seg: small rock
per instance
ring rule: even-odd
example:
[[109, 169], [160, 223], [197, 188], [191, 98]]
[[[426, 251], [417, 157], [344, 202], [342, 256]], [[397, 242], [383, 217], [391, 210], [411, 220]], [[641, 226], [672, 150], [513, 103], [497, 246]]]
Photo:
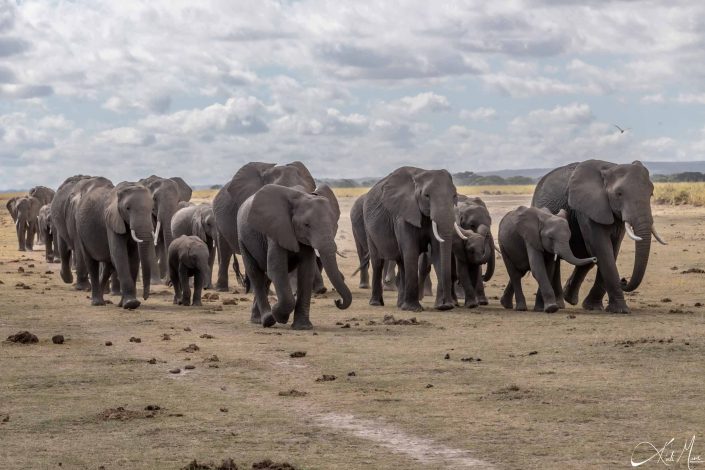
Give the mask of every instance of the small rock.
[[106, 345], [104, 346], [111, 346], [114, 344], [110, 341], [106, 341], [104, 344]]
[[424, 387], [428, 389], [428, 388], [432, 388], [435, 386], [432, 384], [428, 384]]
[[303, 391], [299, 391], [295, 389], [291, 389], [287, 391], [281, 391], [277, 394], [280, 396], [291, 397], [302, 397], [307, 395], [308, 393]]
[[172, 368], [174, 369], [170, 369], [169, 372], [173, 374], [179, 374], [181, 372], [180, 368]]
[[227, 407], [221, 407], [220, 410], [221, 412], [226, 413], [229, 411]]
[[446, 354], [444, 357], [444, 359], [448, 360], [450, 359], [450, 355], [451, 354], [447, 353]]
[[190, 344], [186, 347], [181, 349], [181, 351], [189, 353], [192, 353], [200, 350], [200, 349], [197, 345], [192, 343], [193, 344]]
[[154, 364], [158, 363], [157, 362], [156, 358], [152, 358], [146, 362], [148, 362], [148, 363], [153, 365]]
[[146, 412], [147, 411], [158, 411], [161, 409], [160, 406], [156, 405], [148, 405], [144, 408]]
[[351, 327], [350, 323], [346, 323], [342, 326], [340, 327], [343, 328], [349, 328], [347, 329], [351, 328]]
[[54, 335], [52, 338], [52, 342], [55, 344], [63, 344], [64, 342], [64, 336], [62, 335]]
[[184, 366], [184, 369], [188, 370], [192, 370], [195, 369], [195, 366], [191, 364], [189, 364]]
[[569, 319], [574, 319], [577, 317], [573, 314], [568, 314], [567, 317]]
[[538, 353], [538, 351], [529, 351], [531, 352], [527, 353], [528, 356], [535, 355], [539, 354]]
[[163, 334], [162, 335], [162, 340], [165, 341], [171, 340], [171, 336], [169, 334], [165, 333]]
[[25, 272], [24, 268], [20, 266], [17, 271], [20, 273], [24, 273]]
[[201, 335], [200, 334], [200, 338], [207, 339], [214, 339], [214, 336], [206, 333], [205, 333]]
[[27, 331], [22, 331], [12, 335], [8, 336], [7, 341], [12, 342], [24, 344], [31, 344], [38, 343], [38, 339], [37, 336]]
[[322, 376], [316, 379], [316, 382], [325, 382], [332, 381], [336, 380], [337, 377], [335, 375], [323, 374]]
[[354, 371], [352, 371], [347, 374], [348, 377], [352, 377], [356, 376], [356, 372]]
[[297, 351], [290, 353], [290, 357], [293, 358], [298, 358], [305, 357], [307, 353], [304, 351]]
[[672, 302], [672, 299], [665, 297], [667, 298], [662, 298], [661, 301], [663, 303], [668, 303]]
[[226, 299], [222, 301], [222, 304], [225, 305], [238, 305], [238, 303], [237, 299], [233, 299], [235, 298], [231, 299]]
[[190, 327], [186, 327], [182, 330], [188, 332], [192, 331]]
[[137, 337], [130, 337], [129, 342], [137, 343], [141, 343], [141, 338]]
[[211, 356], [204, 361], [206, 362], [219, 362], [219, 357], [217, 355], [213, 355]]

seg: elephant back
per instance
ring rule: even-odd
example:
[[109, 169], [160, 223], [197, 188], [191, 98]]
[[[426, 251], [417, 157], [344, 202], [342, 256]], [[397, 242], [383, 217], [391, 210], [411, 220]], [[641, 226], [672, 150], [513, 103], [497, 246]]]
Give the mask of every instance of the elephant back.
[[558, 213], [561, 209], [570, 210], [568, 202], [569, 184], [570, 178], [579, 163], [576, 162], [554, 169], [542, 177], [537, 184], [533, 196], [531, 206], [540, 208], [546, 207], [554, 214]]

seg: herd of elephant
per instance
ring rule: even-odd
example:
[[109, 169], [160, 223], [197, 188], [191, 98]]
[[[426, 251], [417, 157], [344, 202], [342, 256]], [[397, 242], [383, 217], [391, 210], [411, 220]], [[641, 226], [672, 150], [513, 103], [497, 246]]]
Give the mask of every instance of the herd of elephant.
[[[91, 290], [92, 305], [104, 305], [104, 291], [122, 296], [118, 305], [131, 310], [140, 306], [135, 286], [141, 266], [144, 299], [148, 298], [151, 284], [163, 282], [174, 285], [174, 303], [200, 305], [202, 288], [228, 291], [230, 262], [238, 282], [254, 293], [250, 321], [268, 327], [278, 323], [287, 324], [293, 312], [292, 329], [312, 329], [309, 313], [312, 294], [326, 292], [321, 273], [325, 273], [340, 298], [334, 301], [339, 309], [349, 308], [353, 297], [338, 266], [336, 237], [341, 209], [332, 190], [325, 184], [319, 186], [303, 163], [276, 164], [252, 162], [241, 167], [209, 204], [190, 204], [192, 190], [183, 179], [152, 176], [137, 182], [122, 182], [116, 186], [106, 178], [79, 175], [68, 178], [56, 191], [38, 185], [28, 195], [8, 200], [7, 207], [15, 222], [20, 250], [32, 249], [35, 232], [45, 244], [47, 262], [60, 260], [62, 281], [72, 283], [76, 272], [76, 289]], [[534, 309], [553, 313], [566, 303], [577, 304], [580, 287], [591, 267], [598, 266], [594, 283], [582, 304], [584, 309], [629, 313], [623, 293], [635, 290], [642, 281], [648, 263], [651, 235], [664, 244], [654, 228], [650, 202], [653, 190], [648, 170], [638, 161], [626, 165], [592, 160], [562, 166], [545, 175], [536, 186], [531, 207], [520, 207], [506, 214], [499, 225], [497, 243], [492, 236], [490, 211], [481, 199], [459, 195], [448, 171], [401, 167], [382, 179], [354, 203], [350, 215], [359, 260], [360, 288], [371, 289], [370, 306], [384, 306], [383, 291], [396, 291], [398, 309], [421, 312], [423, 296], [431, 293], [429, 273], [433, 266], [437, 279], [435, 309], [448, 310], [458, 306], [460, 297], [467, 308], [488, 304], [484, 284], [494, 275], [496, 253], [501, 254], [510, 279], [500, 300], [504, 308], [528, 309], [520, 281], [529, 270], [539, 284]], [[629, 281], [619, 276], [616, 260], [625, 233], [636, 243], [634, 266]], [[564, 287], [561, 283], [561, 259], [576, 266]], [[219, 262], [216, 284], [211, 283], [216, 252]], [[235, 254], [241, 254], [245, 272], [244, 278]], [[277, 298], [273, 306], [268, 299], [273, 286]], [[194, 291], [191, 298], [189, 279], [192, 275]]]

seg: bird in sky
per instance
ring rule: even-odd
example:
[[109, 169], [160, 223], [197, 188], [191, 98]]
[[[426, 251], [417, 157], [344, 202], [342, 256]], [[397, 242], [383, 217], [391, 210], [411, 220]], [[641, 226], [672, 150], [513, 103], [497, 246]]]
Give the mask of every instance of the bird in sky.
[[627, 128], [623, 129], [619, 126], [615, 124], [614, 123], [614, 127], [616, 127], [620, 132], [620, 134], [622, 134], [626, 131], [631, 129], [632, 128]]

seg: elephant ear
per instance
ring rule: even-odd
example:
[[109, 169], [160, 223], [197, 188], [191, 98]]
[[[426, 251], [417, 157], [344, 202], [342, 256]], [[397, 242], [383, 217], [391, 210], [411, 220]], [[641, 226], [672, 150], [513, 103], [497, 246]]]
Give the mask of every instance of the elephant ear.
[[541, 240], [541, 222], [539, 217], [538, 210], [532, 210], [523, 206], [521, 206], [517, 211], [517, 225], [516, 230], [529, 245], [535, 249], [543, 251], [543, 246]]
[[266, 235], [288, 251], [299, 252], [299, 243], [296, 237], [292, 221], [292, 201], [298, 196], [305, 193], [278, 185], [268, 184], [255, 193], [247, 221], [254, 229]]
[[184, 202], [189, 202], [192, 196], [192, 188], [187, 184], [183, 178], [176, 176], [178, 177], [170, 177], [169, 179], [175, 182], [178, 188], [179, 196], [179, 201]]
[[243, 202], [258, 191], [264, 185], [262, 173], [276, 165], [276, 164], [259, 162], [250, 162], [239, 169], [233, 177], [228, 187], [228, 191], [237, 206], [241, 206]]
[[340, 210], [338, 202], [336, 197], [331, 188], [327, 184], [323, 184], [316, 189], [313, 194], [325, 197], [329, 200], [331, 208], [333, 212], [335, 222], [338, 221], [340, 216]]
[[404, 168], [400, 168], [387, 177], [382, 186], [382, 202], [385, 208], [392, 213], [397, 215], [412, 225], [417, 227], [421, 227], [421, 214], [415, 194], [416, 185], [412, 174]]
[[601, 168], [592, 160], [578, 164], [571, 175], [568, 184], [568, 204], [574, 210], [584, 213], [592, 220], [600, 224], [609, 225], [614, 223], [614, 217], [605, 186]]
[[123, 219], [119, 212], [118, 199], [118, 189], [113, 189], [110, 194], [108, 204], [105, 210], [106, 225], [109, 229], [118, 234], [126, 234], [126, 227]]
[[41, 201], [37, 198], [33, 196], [29, 198], [30, 202], [30, 205], [33, 212], [37, 212], [41, 209], [42, 205]]
[[192, 234], [196, 236], [205, 242], [207, 242], [207, 238], [205, 228], [203, 224], [202, 216], [201, 211], [197, 211], [194, 215], [192, 219]]
[[310, 173], [308, 169], [301, 161], [295, 161], [290, 163], [286, 164], [286, 166], [296, 168], [305, 185], [306, 192], [311, 192], [316, 188], [316, 184], [314, 179]]

